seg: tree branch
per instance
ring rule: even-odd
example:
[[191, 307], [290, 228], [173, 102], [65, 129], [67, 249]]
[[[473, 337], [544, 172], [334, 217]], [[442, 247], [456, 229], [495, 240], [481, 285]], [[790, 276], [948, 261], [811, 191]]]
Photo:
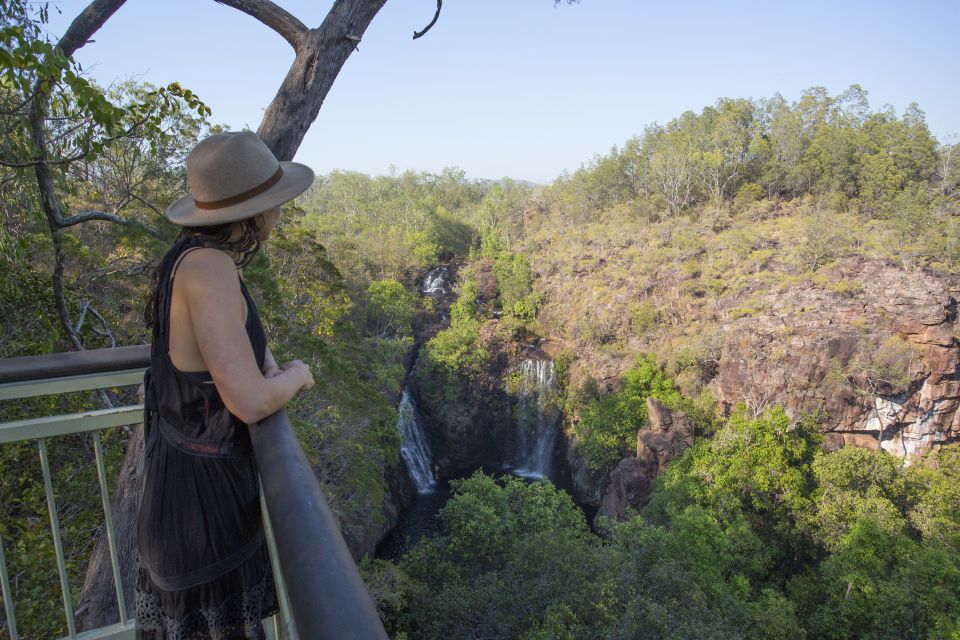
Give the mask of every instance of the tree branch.
[[165, 213], [156, 207], [156, 206], [137, 195], [132, 193], [129, 193], [131, 198], [140, 202], [162, 217], [165, 217]]
[[370, 22], [387, 0], [336, 0], [320, 26], [305, 32], [302, 45], [277, 94], [267, 109], [257, 133], [279, 160], [291, 160], [310, 126], [315, 119], [328, 92], [344, 63], [356, 48], [357, 39], [362, 37]]
[[418, 32], [414, 30], [413, 39], [417, 39], [424, 35], [434, 26], [438, 19], [441, 11], [442, 4], [442, 0], [437, 0], [437, 6], [435, 14], [433, 18], [429, 24], [422, 30]]
[[64, 35], [56, 45], [69, 57], [85, 44], [120, 7], [124, 4], [125, 0], [95, 0], [76, 17]]
[[11, 168], [21, 168], [34, 167], [42, 164], [49, 165], [70, 164], [85, 157], [86, 153], [81, 153], [76, 155], [51, 160], [47, 159], [38, 159], [22, 162], [9, 162], [4, 160], [0, 160], [0, 166]]
[[21, 110], [29, 104], [38, 93], [40, 89], [39, 85], [37, 85], [31, 94], [26, 97], [19, 105], [10, 110], [4, 109], [0, 109], [0, 115], [9, 116], [18, 115], [22, 115]]
[[53, 277], [55, 304], [61, 324], [68, 338], [77, 352], [85, 350], [70, 320], [69, 313], [67, 309], [63, 284], [63, 274], [66, 266], [62, 248], [62, 243], [59, 231], [51, 229], [55, 253], [55, 265]]
[[137, 221], [113, 214], [99, 211], [89, 211], [69, 216], [65, 218], [59, 217], [55, 220], [59, 228], [64, 228], [89, 221], [98, 220], [124, 225], [128, 225], [141, 226], [146, 232], [155, 237], [160, 237], [160, 234], [152, 228]]
[[88, 311], [99, 321], [103, 328], [102, 330], [92, 327], [91, 330], [98, 335], [109, 338], [111, 342], [111, 348], [116, 348], [116, 340], [105, 318], [90, 304], [88, 300], [83, 299], [81, 303], [80, 315], [74, 330], [75, 334], [79, 335], [81, 329]]
[[300, 50], [303, 38], [308, 29], [301, 21], [284, 9], [267, 0], [215, 0], [215, 2], [234, 8], [253, 17], [282, 36], [296, 51]]

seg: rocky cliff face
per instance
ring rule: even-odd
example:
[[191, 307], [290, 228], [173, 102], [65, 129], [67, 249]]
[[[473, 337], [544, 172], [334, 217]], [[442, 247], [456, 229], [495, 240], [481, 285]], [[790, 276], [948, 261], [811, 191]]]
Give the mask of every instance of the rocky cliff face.
[[[421, 388], [431, 384], [421, 367], [415, 367], [409, 382], [420, 413], [425, 421], [435, 461], [441, 475], [450, 475], [475, 468], [485, 463], [504, 459], [506, 444], [512, 437], [511, 404], [502, 379], [503, 373], [509, 365], [510, 350], [495, 338], [498, 321], [490, 320], [481, 327], [481, 344], [492, 353], [488, 367], [483, 375], [472, 378], [460, 377], [456, 397], [453, 401], [430, 400], [429, 394], [421, 393]], [[417, 344], [421, 345], [449, 325], [449, 307], [456, 297], [452, 292], [452, 286], [442, 295], [434, 297], [435, 303], [434, 310], [417, 329]], [[477, 302], [485, 311], [497, 293], [496, 280], [492, 272], [493, 261], [485, 260], [475, 264], [478, 289]], [[456, 270], [451, 270], [452, 278]]]
[[588, 470], [577, 451], [578, 445], [571, 431], [566, 432], [566, 461], [570, 472], [571, 488], [575, 497], [581, 504], [597, 508], [592, 525], [599, 529], [602, 525], [602, 518], [622, 521], [630, 515], [629, 509], [638, 510], [649, 502], [655, 479], [661, 474], [671, 460], [680, 455], [694, 443], [694, 424], [680, 411], [672, 411], [656, 398], [647, 398], [648, 422], [637, 434], [637, 447], [634, 455], [621, 459], [614, 469], [606, 473]]
[[[607, 315], [620, 320], [605, 322], [608, 338], [590, 341], [560, 313], [583, 296], [601, 297], [596, 291], [604, 273], [565, 274], [542, 272], [540, 285], [549, 297], [542, 319], [546, 325], [559, 329], [553, 337], [578, 356], [570, 375], [574, 386], [591, 376], [605, 392], [619, 389], [621, 373], [629, 367], [637, 353], [653, 350], [662, 362], [671, 362], [681, 344], [712, 342], [715, 353], [701, 366], [698, 386], [706, 386], [727, 414], [741, 401], [754, 415], [773, 405], [782, 405], [792, 417], [808, 412], [817, 415], [831, 447], [850, 445], [883, 449], [910, 460], [943, 443], [960, 440], [960, 386], [957, 309], [960, 292], [960, 277], [926, 270], [907, 271], [892, 262], [877, 259], [847, 258], [819, 277], [801, 277], [770, 264], [771, 278], [759, 278], [752, 286], [704, 303], [700, 298], [680, 295], [684, 291], [696, 290], [678, 270], [664, 267], [645, 278], [621, 278], [605, 303]], [[663, 309], [658, 326], [642, 336], [631, 330], [628, 307], [637, 300], [649, 300]]]
[[[817, 416], [829, 449], [847, 446], [881, 448], [910, 462], [943, 444], [960, 440], [960, 327], [957, 322], [960, 276], [924, 269], [905, 269], [901, 264], [880, 258], [848, 257], [813, 273], [778, 258], [790, 253], [785, 240], [705, 239], [712, 254], [702, 248], [685, 253], [671, 244], [670, 234], [648, 234], [644, 240], [623, 235], [581, 241], [553, 236], [536, 247], [536, 287], [546, 299], [539, 318], [556, 349], [574, 354], [569, 383], [574, 389], [592, 380], [602, 393], [620, 390], [623, 373], [640, 353], [653, 352], [689, 396], [707, 388], [725, 415], [741, 402], [753, 416], [777, 404], [793, 417], [811, 413]], [[612, 517], [621, 517], [626, 506], [643, 504], [652, 468], [635, 458], [623, 459], [609, 474], [591, 474], [578, 458], [576, 441], [568, 431], [567, 456], [578, 498]], [[725, 260], [736, 265], [736, 273], [708, 272], [708, 261]]]
[[398, 523], [401, 512], [412, 504], [416, 491], [405, 466], [401, 458], [401, 464], [394, 470], [387, 473], [385, 477], [386, 485], [386, 490], [383, 501], [380, 507], [381, 518], [376, 519], [380, 525], [353, 528], [341, 526], [341, 531], [353, 558], [358, 562], [365, 555], [373, 556], [377, 545]]
[[[640, 352], [655, 351], [665, 363], [676, 350], [678, 334], [689, 341], [691, 324], [695, 339], [711, 343], [714, 359], [698, 363], [698, 386], [707, 388], [727, 415], [740, 402], [756, 415], [777, 404], [794, 417], [811, 412], [818, 417], [830, 449], [847, 445], [880, 448], [910, 460], [941, 444], [960, 440], [960, 351], [956, 336], [960, 277], [924, 270], [908, 271], [886, 260], [848, 257], [817, 276], [799, 276], [787, 270], [728, 295], [683, 306], [681, 292], [690, 290], [689, 277], [666, 266], [643, 278], [609, 278], [598, 294], [606, 268], [619, 268], [610, 260], [596, 262], [592, 268], [565, 274], [549, 268], [539, 273], [538, 289], [548, 296], [540, 322], [554, 334], [541, 347], [551, 357], [564, 350], [575, 354], [569, 384], [575, 387], [591, 377], [603, 393], [620, 389], [621, 376]], [[508, 458], [512, 404], [503, 383], [504, 375], [522, 359], [523, 343], [497, 341], [497, 320], [488, 320], [481, 338], [494, 355], [488, 374], [465, 384], [458, 402], [421, 408], [431, 424], [441, 466], [452, 471]], [[561, 449], [576, 499], [598, 508], [597, 515], [622, 520], [629, 507], [639, 508], [648, 501], [653, 481], [669, 461], [693, 443], [693, 426], [682, 413], [672, 413], [655, 400], [649, 400], [650, 423], [638, 433], [637, 452], [606, 473], [590, 472], [580, 460], [575, 439], [568, 429]], [[636, 300], [653, 300], [666, 309], [655, 328], [638, 336], [627, 311]], [[581, 329], [592, 317], [572, 317], [571, 307], [601, 307], [582, 298], [601, 299], [609, 312], [602, 338]]]
[[432, 403], [424, 396], [418, 395], [418, 406], [427, 426], [435, 461], [444, 476], [475, 468], [492, 461], [505, 459], [504, 442], [511, 440], [511, 404], [496, 372], [502, 365], [498, 365], [492, 372], [477, 380], [463, 382], [458, 398], [453, 401]]
[[[456, 400], [443, 402], [432, 402], [427, 394], [418, 394], [418, 406], [427, 424], [435, 459], [442, 475], [449, 475], [483, 466], [494, 467], [523, 467], [522, 455], [529, 444], [531, 425], [523, 424], [531, 418], [523, 414], [532, 408], [521, 404], [522, 389], [511, 388], [509, 380], [520, 376], [525, 362], [549, 360], [549, 356], [535, 345], [522, 340], [508, 339], [498, 333], [499, 319], [488, 319], [480, 328], [480, 342], [490, 354], [489, 366], [480, 375], [460, 379], [460, 386]], [[556, 423], [558, 410], [554, 402], [538, 409], [549, 413], [543, 420]], [[421, 384], [422, 371], [415, 371], [414, 388]]]
[[723, 349], [716, 378], [709, 385], [726, 410], [743, 400], [754, 412], [778, 403], [791, 415], [818, 411], [831, 447], [847, 444], [883, 449], [908, 459], [922, 455], [936, 445], [960, 439], [958, 356], [956, 333], [958, 286], [955, 278], [923, 271], [908, 272], [879, 260], [845, 259], [834, 270], [832, 282], [843, 285], [793, 287], [781, 292], [767, 292], [758, 298], [767, 311], [752, 317], [742, 317], [724, 327]]

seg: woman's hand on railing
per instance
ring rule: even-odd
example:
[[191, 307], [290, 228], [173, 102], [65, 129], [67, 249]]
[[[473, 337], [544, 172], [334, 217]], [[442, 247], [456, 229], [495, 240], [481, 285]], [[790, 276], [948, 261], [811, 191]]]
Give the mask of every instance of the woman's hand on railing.
[[280, 372], [275, 375], [283, 375], [288, 374], [293, 376], [300, 381], [301, 385], [296, 392], [299, 393], [308, 390], [314, 386], [314, 380], [308, 364], [296, 359], [280, 365]]

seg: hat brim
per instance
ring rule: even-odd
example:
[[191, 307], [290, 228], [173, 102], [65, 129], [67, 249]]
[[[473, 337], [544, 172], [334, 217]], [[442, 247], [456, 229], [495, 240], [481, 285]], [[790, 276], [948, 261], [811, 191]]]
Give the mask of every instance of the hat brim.
[[314, 182], [314, 172], [305, 165], [293, 162], [280, 162], [283, 174], [279, 181], [266, 191], [238, 204], [216, 209], [202, 209], [197, 206], [192, 195], [185, 196], [173, 202], [166, 210], [166, 216], [172, 223], [183, 226], [208, 226], [241, 220], [252, 217], [288, 202], [305, 191]]

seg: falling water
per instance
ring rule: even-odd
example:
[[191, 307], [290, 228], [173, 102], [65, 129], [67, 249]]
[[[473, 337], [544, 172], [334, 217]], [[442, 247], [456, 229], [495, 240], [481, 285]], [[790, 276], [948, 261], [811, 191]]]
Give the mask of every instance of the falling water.
[[421, 288], [421, 293], [426, 294], [436, 294], [445, 293], [450, 291], [449, 276], [449, 269], [445, 266], [440, 266], [430, 270], [424, 278]]
[[405, 385], [402, 394], [397, 424], [402, 437], [401, 454], [406, 462], [411, 476], [415, 484], [418, 493], [432, 493], [436, 486], [431, 467], [432, 454], [421, 423], [417, 416], [408, 388]]
[[557, 409], [555, 396], [556, 378], [554, 364], [551, 360], [528, 358], [521, 364], [519, 386], [517, 393], [518, 398], [514, 414], [514, 421], [518, 429], [519, 458], [520, 463], [513, 473], [521, 476], [538, 478], [549, 477], [557, 436], [557, 420], [559, 413]]

